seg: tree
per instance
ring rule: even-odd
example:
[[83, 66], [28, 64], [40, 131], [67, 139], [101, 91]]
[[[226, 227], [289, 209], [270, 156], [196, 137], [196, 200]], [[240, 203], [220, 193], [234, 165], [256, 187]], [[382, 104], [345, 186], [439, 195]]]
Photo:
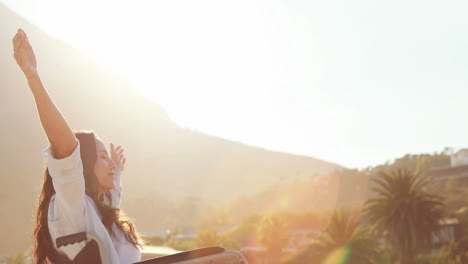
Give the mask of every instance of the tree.
[[267, 253], [268, 259], [265, 260], [269, 263], [279, 263], [282, 256], [282, 249], [288, 247], [289, 237], [287, 226], [285, 221], [278, 215], [268, 215], [263, 218], [258, 230], [258, 236], [262, 245], [266, 247], [268, 254]]
[[366, 202], [366, 213], [369, 223], [373, 223], [378, 231], [385, 235], [392, 248], [397, 250], [400, 257], [401, 264], [413, 264], [417, 254], [430, 249], [432, 245], [432, 234], [439, 229], [439, 222], [444, 216], [442, 198], [439, 196], [427, 193], [424, 188], [428, 182], [418, 174], [414, 174], [407, 170], [398, 170], [391, 173], [382, 173], [381, 176], [373, 180], [376, 185], [372, 190], [376, 193], [376, 197]]
[[26, 262], [27, 258], [25, 254], [23, 253], [17, 253], [11, 256], [12, 257], [7, 258], [7, 264], [22, 264]]
[[447, 245], [441, 248], [437, 256], [436, 257], [436, 261], [432, 262], [435, 264], [460, 264], [468, 262], [468, 238], [465, 237], [459, 241], [452, 241]]
[[331, 218], [330, 223], [325, 232], [308, 247], [298, 253], [289, 260], [287, 264], [311, 263], [324, 264], [340, 263], [355, 264], [375, 264], [382, 263], [380, 256], [378, 241], [374, 238], [368, 230], [360, 227], [359, 214], [348, 211], [342, 210], [334, 212]]
[[237, 242], [225, 235], [211, 230], [205, 230], [199, 233], [198, 234], [196, 240], [195, 239], [197, 248], [205, 247], [214, 246], [219, 246], [232, 250], [238, 250], [239, 246]]

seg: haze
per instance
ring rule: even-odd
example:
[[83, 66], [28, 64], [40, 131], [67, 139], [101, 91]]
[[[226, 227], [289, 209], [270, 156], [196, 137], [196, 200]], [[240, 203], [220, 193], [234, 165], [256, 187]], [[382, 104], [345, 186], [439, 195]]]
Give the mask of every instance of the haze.
[[467, 126], [455, 117], [467, 116], [468, 109], [465, 105], [468, 61], [467, 48], [468, 38], [464, 31], [468, 24], [466, 3], [462, 1], [398, 1], [380, 2], [363, 0], [353, 1], [275, 1], [257, 0], [223, 1], [62, 1], [2, 0], [5, 4], [48, 33], [105, 62], [123, 77], [140, 86], [140, 92], [165, 107], [171, 119], [180, 125], [206, 133], [270, 149], [316, 157], [350, 167], [364, 167], [381, 163], [409, 153], [439, 152], [445, 147], [461, 148], [466, 146]]

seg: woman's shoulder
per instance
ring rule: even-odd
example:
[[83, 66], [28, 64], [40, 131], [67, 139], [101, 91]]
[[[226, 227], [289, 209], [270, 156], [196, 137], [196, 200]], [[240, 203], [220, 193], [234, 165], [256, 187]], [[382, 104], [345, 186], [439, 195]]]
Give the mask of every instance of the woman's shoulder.
[[80, 149], [80, 145], [79, 141], [72, 153], [66, 157], [59, 159], [54, 157], [54, 154], [51, 145], [44, 149], [43, 149], [42, 153], [46, 161], [48, 170], [50, 175], [54, 181], [54, 185], [59, 182], [67, 182], [70, 180], [75, 179], [79, 177], [84, 181], [83, 174], [83, 167], [81, 157]]

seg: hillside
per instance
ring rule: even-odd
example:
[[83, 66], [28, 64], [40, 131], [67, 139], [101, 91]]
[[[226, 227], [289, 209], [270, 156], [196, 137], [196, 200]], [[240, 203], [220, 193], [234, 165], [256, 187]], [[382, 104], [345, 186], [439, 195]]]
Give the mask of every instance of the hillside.
[[41, 79], [73, 129], [93, 129], [107, 143], [112, 142], [125, 146], [128, 159], [127, 167], [123, 176], [124, 193], [123, 206], [130, 217], [134, 218], [140, 231], [150, 230], [174, 219], [189, 222], [177, 212], [185, 208], [174, 206], [180, 201], [196, 198], [207, 206], [233, 201], [243, 196], [253, 195], [277, 184], [283, 184], [312, 175], [325, 174], [342, 168], [338, 165], [309, 157], [271, 151], [208, 135], [183, 128], [172, 122], [163, 108], [139, 95], [137, 88], [102, 63], [96, 61], [93, 57], [80, 53], [61, 41], [52, 38], [4, 6], [0, 4], [0, 75], [3, 84], [0, 90], [0, 120], [2, 131], [0, 146], [4, 151], [0, 159], [0, 209], [7, 217], [0, 218], [1, 234], [4, 239], [0, 243], [0, 254], [21, 251], [30, 246], [32, 220], [44, 166], [41, 150], [47, 146], [46, 138], [39, 123], [33, 99], [25, 79], [13, 59], [11, 40], [18, 28], [23, 28], [28, 34], [36, 52]]

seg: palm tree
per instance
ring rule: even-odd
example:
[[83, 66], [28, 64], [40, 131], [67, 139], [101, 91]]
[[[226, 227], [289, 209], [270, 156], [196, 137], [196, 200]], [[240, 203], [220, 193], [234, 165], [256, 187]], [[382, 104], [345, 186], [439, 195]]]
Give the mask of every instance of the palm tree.
[[195, 240], [196, 246], [200, 248], [203, 247], [215, 246], [219, 246], [232, 250], [238, 250], [239, 246], [237, 242], [228, 237], [227, 235], [218, 233], [218, 232], [211, 230], [204, 230], [198, 234]]
[[266, 247], [268, 253], [266, 259], [267, 263], [273, 264], [281, 262], [282, 254], [282, 249], [288, 247], [289, 237], [287, 226], [285, 221], [278, 215], [268, 215], [263, 218], [258, 229], [258, 233], [259, 239], [262, 245]]
[[203, 247], [214, 246], [223, 244], [223, 243], [225, 239], [222, 235], [215, 231], [209, 230], [205, 230], [197, 234], [196, 241], [196, 246], [199, 247]]
[[289, 260], [286, 264], [301, 264], [305, 263], [328, 264], [342, 263], [353, 264], [375, 264], [382, 263], [380, 255], [378, 241], [372, 236], [368, 230], [359, 227], [359, 214], [348, 211], [342, 210], [333, 212], [330, 223], [325, 232], [308, 247], [298, 253]]
[[373, 189], [377, 195], [376, 197], [367, 201], [365, 209], [369, 222], [374, 224], [377, 230], [386, 235], [386, 238], [392, 247], [397, 250], [402, 264], [409, 264], [414, 263], [414, 259], [417, 254], [425, 250], [429, 250], [432, 245], [432, 234], [439, 229], [439, 223], [443, 216], [443, 205], [441, 197], [428, 193], [424, 190], [427, 180], [418, 174], [414, 174], [407, 170], [399, 170], [390, 174], [382, 173], [380, 177], [373, 180], [376, 185]]

